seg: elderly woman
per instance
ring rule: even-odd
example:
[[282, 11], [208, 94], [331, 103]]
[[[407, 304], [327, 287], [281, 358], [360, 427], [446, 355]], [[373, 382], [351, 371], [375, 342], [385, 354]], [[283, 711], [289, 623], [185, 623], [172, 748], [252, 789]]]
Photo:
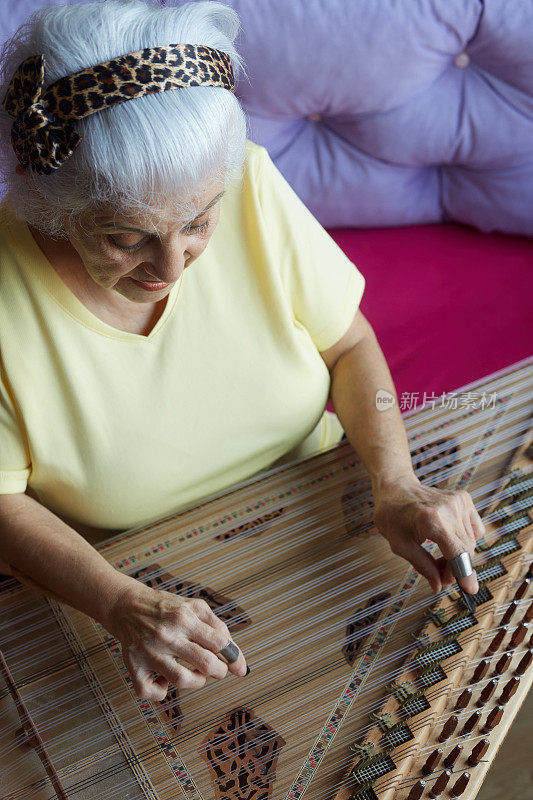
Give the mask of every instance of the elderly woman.
[[[247, 665], [225, 626], [204, 602], [154, 590], [114, 570], [92, 545], [104, 536], [163, 517], [272, 466], [334, 445], [345, 432], [372, 476], [376, 523], [395, 553], [407, 558], [438, 592], [451, 578], [446, 560], [472, 551], [484, 528], [468, 494], [424, 487], [414, 475], [398, 404], [377, 411], [376, 391], [395, 393], [391, 377], [371, 327], [358, 309], [365, 280], [290, 188], [263, 148], [247, 140], [245, 116], [234, 94], [234, 81], [243, 68], [233, 44], [239, 27], [236, 12], [214, 1], [167, 8], [137, 0], [109, 0], [38, 11], [12, 40], [4, 58], [0, 140], [8, 191], [0, 215], [0, 570], [102, 621], [119, 641], [138, 696], [163, 699], [170, 683], [180, 687], [200, 687], [210, 678], [247, 674]], [[427, 537], [438, 544], [444, 557], [437, 561], [421, 546]], [[478, 590], [474, 572], [460, 581], [467, 592]], [[330, 396], [337, 415], [324, 410]]]

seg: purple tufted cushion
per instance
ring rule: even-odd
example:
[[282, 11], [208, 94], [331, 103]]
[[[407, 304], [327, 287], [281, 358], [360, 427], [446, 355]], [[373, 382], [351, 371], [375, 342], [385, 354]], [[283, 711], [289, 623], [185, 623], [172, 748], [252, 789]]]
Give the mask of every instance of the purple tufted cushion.
[[[265, 146], [287, 180], [324, 226], [391, 226], [452, 220], [473, 225], [481, 229], [533, 235], [533, 0], [305, 0], [225, 0], [241, 17], [242, 31], [237, 44], [246, 61], [250, 81], [240, 80], [237, 92], [249, 117], [249, 138]], [[6, 38], [33, 8], [54, 4], [54, 0], [3, 0], [0, 10], [1, 36]]]
[[250, 138], [267, 148], [279, 169], [324, 226], [390, 226], [451, 220], [471, 224], [481, 229], [533, 235], [533, 1], [525, 0], [315, 0], [223, 0], [237, 11], [244, 27], [237, 44], [246, 61], [250, 82], [241, 81], [237, 89], [250, 120]]

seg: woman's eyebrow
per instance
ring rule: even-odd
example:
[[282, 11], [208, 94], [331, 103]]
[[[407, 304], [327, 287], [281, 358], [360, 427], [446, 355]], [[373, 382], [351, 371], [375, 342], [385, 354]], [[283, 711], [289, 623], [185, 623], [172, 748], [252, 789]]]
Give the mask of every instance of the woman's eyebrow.
[[102, 228], [110, 228], [123, 230], [132, 232], [136, 232], [145, 235], [152, 235], [150, 232], [140, 229], [132, 227], [119, 225], [110, 222], [106, 223], [103, 223], [99, 226]]
[[[118, 225], [113, 222], [107, 222], [100, 225], [101, 228], [114, 228], [139, 233], [145, 235], [152, 235], [153, 232], [151, 232], [140, 229], [134, 227]], [[220, 200], [225, 193], [225, 190], [223, 190], [211, 200], [209, 204], [198, 214], [190, 221], [193, 222], [204, 214], [214, 205]]]
[[217, 195], [213, 199], [206, 207], [203, 211], [196, 215], [194, 219], [196, 219], [201, 216], [215, 204], [225, 194], [225, 190], [223, 190]]

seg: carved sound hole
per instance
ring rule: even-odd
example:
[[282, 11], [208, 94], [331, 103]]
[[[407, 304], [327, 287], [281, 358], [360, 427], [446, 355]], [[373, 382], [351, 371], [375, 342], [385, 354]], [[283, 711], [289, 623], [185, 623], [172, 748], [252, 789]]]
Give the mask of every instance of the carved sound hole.
[[[184, 597], [203, 599], [217, 615], [221, 619], [226, 623], [232, 632], [243, 629], [251, 623], [249, 616], [237, 603], [207, 587], [203, 587], [188, 581], [180, 581], [169, 573], [163, 572], [161, 566], [157, 562], [139, 570], [132, 574], [132, 577], [142, 581], [148, 586], [155, 589], [163, 589]], [[184, 718], [179, 703], [179, 689], [170, 686], [166, 698], [160, 704], [169, 724], [176, 733], [180, 730]]]
[[215, 790], [216, 800], [269, 800], [272, 785], [276, 777], [275, 772], [278, 755], [285, 744], [285, 740], [249, 709], [239, 708], [232, 711], [205, 739], [200, 750], [200, 754], [209, 767]]
[[217, 540], [225, 540], [242, 533], [252, 531], [260, 526], [264, 527], [255, 533], [259, 534], [269, 527], [268, 523], [276, 519], [282, 515], [285, 509], [281, 508], [263, 515], [242, 525], [220, 534], [213, 537]]
[[162, 710], [173, 730], [177, 733], [180, 729], [184, 719], [179, 702], [179, 689], [170, 686], [165, 700], [161, 701]]
[[[442, 471], [451, 467], [457, 462], [457, 456], [459, 452], [459, 445], [452, 439], [441, 439], [414, 449], [411, 453], [411, 458], [414, 470], [423, 469], [423, 477], [434, 476]], [[436, 467], [428, 469], [429, 465], [437, 461], [439, 462]], [[430, 450], [438, 451], [427, 455]]]
[[377, 609], [373, 610], [375, 606], [381, 603], [390, 597], [390, 593], [385, 592], [370, 598], [364, 607], [358, 610], [348, 622], [346, 630], [346, 642], [342, 651], [349, 665], [353, 665], [357, 655], [368, 638], [368, 635], [362, 636], [356, 635], [361, 631], [376, 621], [381, 610]]

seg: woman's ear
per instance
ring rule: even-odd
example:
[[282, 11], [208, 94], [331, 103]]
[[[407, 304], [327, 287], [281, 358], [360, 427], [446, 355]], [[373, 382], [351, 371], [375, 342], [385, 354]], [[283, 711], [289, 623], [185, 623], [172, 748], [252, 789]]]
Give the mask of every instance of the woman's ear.
[[16, 173], [23, 176], [24, 175], [26, 174], [26, 171], [22, 165], [18, 164], [17, 163], [16, 169]]

